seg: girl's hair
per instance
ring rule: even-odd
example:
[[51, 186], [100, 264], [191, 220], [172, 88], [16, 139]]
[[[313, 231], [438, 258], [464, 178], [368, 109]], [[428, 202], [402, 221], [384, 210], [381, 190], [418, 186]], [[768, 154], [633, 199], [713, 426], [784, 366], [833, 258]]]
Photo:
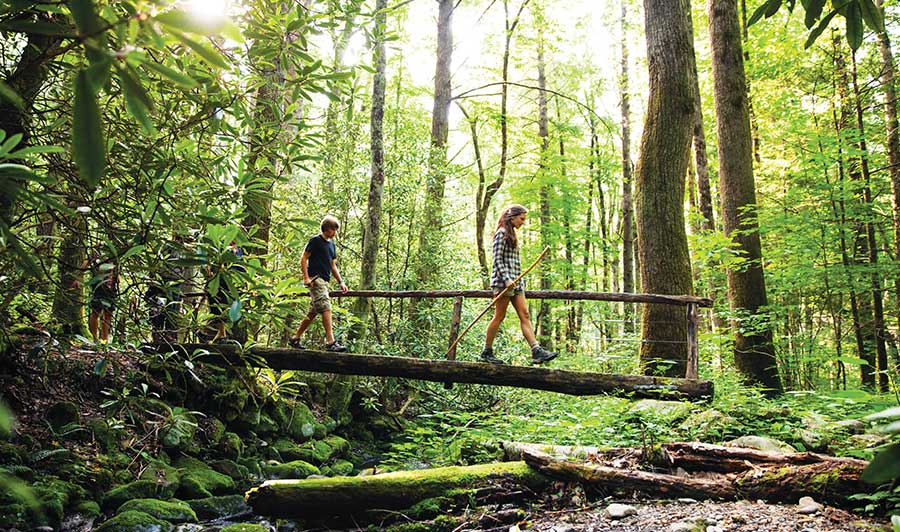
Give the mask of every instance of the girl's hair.
[[501, 229], [505, 229], [505, 243], [513, 248], [517, 247], [517, 239], [515, 229], [512, 223], [513, 218], [528, 212], [526, 208], [518, 204], [514, 204], [507, 207], [500, 215], [495, 233]]

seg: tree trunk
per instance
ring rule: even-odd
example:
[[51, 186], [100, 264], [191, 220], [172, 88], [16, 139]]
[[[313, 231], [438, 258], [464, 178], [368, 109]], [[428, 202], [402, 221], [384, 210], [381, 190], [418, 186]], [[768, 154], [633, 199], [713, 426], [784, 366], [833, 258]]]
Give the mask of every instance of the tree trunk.
[[55, 322], [59, 325], [61, 334], [68, 336], [86, 334], [83, 311], [85, 304], [84, 289], [83, 289], [85, 274], [82, 268], [86, 258], [85, 249], [85, 238], [87, 227], [84, 219], [79, 213], [74, 216], [65, 218], [66, 222], [57, 260], [57, 270], [59, 279], [53, 299], [52, 314]]
[[745, 78], [736, 0], [709, 0], [709, 30], [711, 42], [719, 154], [719, 173], [723, 212], [723, 226], [726, 237], [731, 238], [747, 262], [741, 270], [732, 268], [727, 271], [729, 300], [733, 311], [742, 322], [735, 332], [734, 354], [736, 367], [748, 382], [760, 385], [773, 393], [780, 393], [782, 388], [778, 374], [771, 329], [763, 319], [761, 324], [754, 323], [767, 303], [766, 289], [762, 262], [761, 245], [755, 213], [747, 212], [756, 206], [755, 185], [753, 175], [753, 156]]
[[[548, 161], [550, 157], [549, 148], [548, 106], [547, 106], [543, 35], [539, 29], [537, 55], [538, 81], [539, 92], [538, 97], [538, 104], [539, 114], [538, 119], [539, 137], [541, 141], [538, 174], [540, 182], [540, 211], [539, 215], [541, 247], [545, 249], [549, 247], [554, 248], [554, 240], [550, 233], [551, 213], [550, 199], [552, 178], [548, 174], [547, 169]], [[546, 300], [541, 300], [536, 318], [536, 336], [540, 343], [549, 349], [553, 348], [552, 324], [550, 320], [550, 303]], [[540, 278], [540, 290], [550, 290], [550, 270], [549, 265], [551, 261], [547, 261], [541, 269]]]
[[[424, 359], [368, 354], [353, 354], [280, 348], [252, 348], [242, 351], [239, 346], [220, 344], [182, 344], [181, 349], [191, 354], [197, 349], [204, 349], [222, 357], [208, 356], [204, 361], [213, 364], [243, 364], [247, 354], [258, 357], [274, 370], [297, 370], [348, 375], [364, 375], [405, 378], [443, 383], [452, 382], [537, 389], [573, 395], [593, 395], [606, 394], [629, 397], [653, 398], [670, 397], [692, 400], [698, 400], [711, 397], [714, 391], [712, 382], [692, 379], [594, 373], [550, 369], [541, 367], [504, 365], [439, 359]], [[157, 350], [169, 352], [173, 346], [169, 344], [152, 344]]]
[[448, 116], [451, 99], [451, 62], [453, 42], [452, 37], [452, 26], [453, 0], [438, 0], [438, 24], [434, 91], [428, 171], [423, 217], [423, 222], [419, 236], [419, 245], [417, 277], [420, 286], [427, 286], [436, 279], [435, 273], [440, 269], [440, 237], [439, 233], [445, 188], [446, 172], [446, 157], [449, 126]]
[[[754, 159], [757, 163], [761, 162], [759, 151], [760, 145], [758, 126], [753, 105], [751, 87], [749, 77], [746, 81], [747, 104], [751, 130], [753, 155]], [[745, 64], [750, 60], [749, 51], [746, 46], [748, 39], [748, 29], [746, 4], [746, 0], [741, 0], [741, 19], [743, 50], [743, 56]]]
[[854, 96], [856, 123], [859, 137], [860, 165], [863, 181], [863, 195], [862, 199], [866, 221], [864, 225], [868, 250], [866, 258], [871, 269], [870, 278], [872, 293], [876, 356], [878, 375], [878, 387], [881, 392], [887, 392], [889, 387], [888, 374], [885, 324], [880, 273], [875, 270], [878, 260], [878, 245], [876, 241], [874, 224], [872, 220], [874, 214], [871, 186], [871, 177], [868, 165], [868, 152], [866, 143], [860, 94], [857, 78], [857, 69], [855, 57], [855, 52], [851, 52], [852, 66], [852, 80]]
[[[627, 19], [627, 1], [621, 0], [621, 57], [619, 86], [620, 92], [621, 127], [622, 141], [622, 291], [627, 293], [634, 292], [634, 233], [633, 228], [634, 218], [632, 196], [632, 182], [633, 176], [630, 149], [631, 138], [629, 80], [629, 72], [626, 23]], [[634, 329], [634, 310], [632, 306], [624, 305], [624, 333], [631, 333]]]
[[[375, 10], [374, 53], [375, 72], [373, 78], [372, 98], [370, 120], [371, 173], [367, 204], [367, 214], [363, 234], [363, 251], [361, 263], [360, 289], [367, 290], [374, 288], [376, 283], [378, 247], [382, 209], [382, 197], [385, 179], [384, 168], [384, 141], [383, 128], [386, 82], [386, 52], [385, 39], [387, 11], [387, 0], [377, 0]], [[353, 308], [364, 331], [367, 323], [371, 305], [371, 298], [359, 298]]]
[[[691, 30], [689, 1], [685, 0], [644, 0], [649, 69], [649, 96], [640, 156], [636, 171], [636, 219], [642, 288], [649, 292], [689, 294], [693, 291], [683, 208], [684, 184], [689, 156], [693, 115], [693, 38]], [[640, 359], [645, 372], [684, 376], [687, 356], [687, 325], [684, 310], [646, 304], [643, 309]]]

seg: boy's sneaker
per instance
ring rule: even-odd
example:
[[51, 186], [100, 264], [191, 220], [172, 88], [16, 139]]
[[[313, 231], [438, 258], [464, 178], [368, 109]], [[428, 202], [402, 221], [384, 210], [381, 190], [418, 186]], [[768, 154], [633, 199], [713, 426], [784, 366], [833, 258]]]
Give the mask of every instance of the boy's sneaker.
[[539, 345], [532, 349], [532, 364], [542, 364], [550, 361], [558, 356], [558, 353], [550, 351], [543, 347]]
[[506, 364], [503, 360], [498, 358], [494, 356], [492, 348], [485, 347], [480, 355], [480, 361], [493, 364]]
[[347, 351], [347, 347], [343, 346], [336, 341], [332, 343], [325, 346], [325, 350], [329, 352], [338, 352], [338, 353]]
[[288, 341], [288, 345], [293, 348], [296, 349], [305, 349], [302, 343], [300, 338], [291, 337]]

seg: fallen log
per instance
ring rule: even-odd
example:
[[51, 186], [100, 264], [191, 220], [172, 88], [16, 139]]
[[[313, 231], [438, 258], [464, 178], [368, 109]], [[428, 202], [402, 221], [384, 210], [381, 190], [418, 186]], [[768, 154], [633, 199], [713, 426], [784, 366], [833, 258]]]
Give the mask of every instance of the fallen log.
[[254, 357], [276, 370], [297, 370], [341, 374], [397, 377], [438, 382], [454, 382], [538, 389], [574, 395], [594, 395], [605, 394], [638, 398], [680, 398], [698, 400], [713, 396], [713, 384], [709, 381], [660, 377], [579, 372], [546, 368], [507, 365], [362, 354], [335, 353], [295, 349], [253, 347], [243, 351], [240, 346], [224, 344], [163, 344], [147, 344], [148, 348], [162, 353], [178, 349], [190, 354], [202, 349], [214, 356], [203, 357], [205, 362], [236, 364], [253, 363]]
[[[848, 495], [864, 491], [860, 476], [868, 462], [850, 458], [839, 458], [811, 453], [780, 454], [740, 448], [730, 448], [706, 444], [686, 443], [663, 444], [655, 462], [644, 466], [657, 467], [654, 471], [636, 469], [642, 459], [641, 449], [618, 449], [593, 452], [584, 449], [579, 453], [587, 459], [558, 458], [568, 449], [505, 441], [504, 448], [508, 456], [521, 457], [525, 462], [552, 477], [583, 482], [606, 491], [629, 494], [639, 492], [652, 497], [734, 500], [743, 499], [759, 499], [783, 502], [797, 502], [801, 496], [811, 496], [820, 501], [846, 507]], [[597, 462], [605, 459], [621, 460], [615, 467]], [[658, 457], [662, 457], [668, 468], [660, 471]]]
[[470, 466], [455, 466], [412, 471], [402, 471], [362, 477], [341, 477], [298, 480], [269, 480], [245, 493], [248, 502], [256, 513], [268, 516], [313, 519], [335, 515], [361, 514], [376, 510], [398, 510], [408, 508], [426, 499], [446, 495], [454, 490], [483, 490], [489, 487], [491, 492], [521, 490], [535, 493], [550, 483], [548, 478], [520, 461], [485, 464]]

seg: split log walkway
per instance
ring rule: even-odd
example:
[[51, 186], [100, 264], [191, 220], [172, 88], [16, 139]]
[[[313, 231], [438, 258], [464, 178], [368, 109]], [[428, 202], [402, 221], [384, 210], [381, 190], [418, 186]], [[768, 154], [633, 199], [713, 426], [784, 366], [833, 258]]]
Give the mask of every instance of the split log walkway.
[[178, 349], [191, 354], [203, 349], [211, 354], [202, 360], [210, 363], [253, 364], [255, 358], [275, 370], [296, 370], [351, 375], [387, 376], [429, 381], [480, 384], [537, 389], [573, 395], [595, 395], [604, 394], [637, 398], [705, 399], [713, 396], [713, 384], [709, 381], [675, 378], [578, 372], [541, 367], [530, 367], [444, 360], [437, 360], [367, 354], [334, 353], [294, 349], [253, 347], [244, 351], [240, 346], [225, 344], [150, 344], [158, 353]]

